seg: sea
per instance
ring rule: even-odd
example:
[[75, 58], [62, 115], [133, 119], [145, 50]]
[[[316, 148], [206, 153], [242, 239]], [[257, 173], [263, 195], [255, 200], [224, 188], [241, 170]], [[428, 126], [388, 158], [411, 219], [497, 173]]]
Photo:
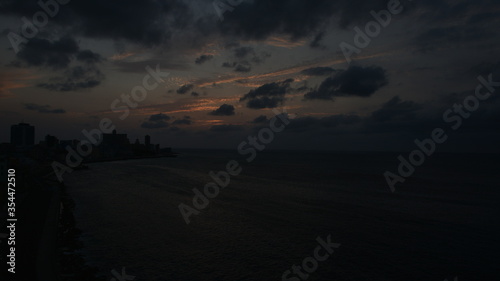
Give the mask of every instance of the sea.
[[[99, 275], [109, 280], [182, 281], [293, 280], [387, 281], [418, 280], [438, 281], [449, 280], [500, 280], [500, 179], [498, 154], [458, 154], [438, 153], [429, 157], [402, 183], [397, 183], [392, 193], [383, 174], [387, 171], [397, 174], [399, 153], [348, 153], [312, 151], [261, 151], [252, 161], [232, 150], [180, 150], [178, 158], [154, 158], [89, 164], [90, 170], [75, 171], [64, 178], [69, 195], [75, 202], [76, 225], [82, 232], [80, 239], [84, 246], [80, 251], [89, 265], [99, 269]], [[194, 188], [203, 191], [205, 185], [213, 181], [208, 173], [226, 170], [227, 163], [234, 160], [240, 164], [240, 175], [231, 176], [229, 184], [202, 209], [190, 216], [190, 224], [186, 223], [179, 209], [180, 204], [193, 207]], [[328, 241], [339, 245], [329, 254], [319, 241]], [[315, 251], [323, 255], [321, 261], [315, 258]], [[117, 279], [116, 273], [126, 274]]]

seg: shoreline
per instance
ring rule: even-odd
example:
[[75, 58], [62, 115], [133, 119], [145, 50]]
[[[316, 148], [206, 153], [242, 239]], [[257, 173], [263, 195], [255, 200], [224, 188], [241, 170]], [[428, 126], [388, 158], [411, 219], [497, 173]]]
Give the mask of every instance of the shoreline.
[[104, 281], [107, 279], [98, 275], [99, 267], [91, 266], [87, 263], [86, 258], [80, 251], [85, 247], [85, 245], [80, 238], [82, 231], [76, 226], [77, 224], [74, 214], [75, 203], [67, 191], [68, 186], [61, 184], [60, 189], [61, 209], [59, 221], [58, 238], [58, 246], [57, 244], [59, 271], [59, 280], [64, 281], [85, 281], [89, 280]]
[[146, 159], [167, 158], [175, 158], [180, 154], [178, 153], [171, 153], [169, 154], [156, 155], [148, 156], [143, 156], [129, 157], [131, 156], [123, 157], [107, 158], [103, 159], [85, 160], [81, 163], [84, 164], [98, 163], [107, 162], [123, 161], [132, 160]]

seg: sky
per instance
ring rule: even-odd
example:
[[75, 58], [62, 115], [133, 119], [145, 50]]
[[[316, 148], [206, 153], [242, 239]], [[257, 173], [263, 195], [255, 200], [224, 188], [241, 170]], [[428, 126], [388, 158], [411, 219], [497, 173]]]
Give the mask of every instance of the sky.
[[[0, 0], [0, 135], [0, 142], [9, 142], [10, 125], [23, 122], [35, 125], [37, 142], [49, 134], [62, 139], [85, 139], [81, 131], [96, 129], [104, 118], [110, 118], [119, 133], [127, 133], [131, 142], [150, 134], [153, 143], [176, 148], [213, 148], [236, 149], [238, 144], [268, 125], [275, 109], [293, 114], [295, 118], [267, 147], [274, 149], [290, 149], [352, 151], [405, 151], [415, 149], [414, 139], [428, 139], [435, 128], [444, 128], [450, 138], [438, 148], [442, 151], [471, 152], [499, 152], [500, 128], [500, 89], [478, 103], [458, 124], [456, 111], [450, 113], [448, 122], [442, 115], [474, 96], [481, 75], [485, 80], [500, 81], [500, 2], [496, 0], [400, 0], [235, 0], [229, 1], [181, 0], [109, 1], [86, 0]], [[123, 119], [124, 111], [117, 110], [114, 101], [143, 85], [148, 69], [158, 70], [165, 76]]]

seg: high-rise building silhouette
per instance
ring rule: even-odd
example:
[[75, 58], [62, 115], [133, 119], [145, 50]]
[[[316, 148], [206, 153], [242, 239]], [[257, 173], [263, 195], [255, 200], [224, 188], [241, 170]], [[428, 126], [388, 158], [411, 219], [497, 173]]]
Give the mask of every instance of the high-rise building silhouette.
[[16, 146], [19, 147], [23, 147], [30, 146], [34, 145], [35, 131], [35, 127], [25, 123], [20, 123], [17, 125], [12, 125], [11, 128], [11, 144]]
[[99, 147], [102, 155], [106, 157], [115, 157], [128, 155], [132, 153], [131, 151], [130, 142], [128, 138], [127, 134], [118, 134], [115, 129], [111, 134], [102, 134], [103, 140]]

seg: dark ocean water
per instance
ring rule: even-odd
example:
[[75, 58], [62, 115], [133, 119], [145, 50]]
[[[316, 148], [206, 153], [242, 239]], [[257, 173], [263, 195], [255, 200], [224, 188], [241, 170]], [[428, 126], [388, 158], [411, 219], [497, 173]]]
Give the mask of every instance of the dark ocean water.
[[[317, 270], [310, 274], [307, 280], [452, 280], [500, 280], [500, 196], [499, 155], [474, 155], [438, 154], [428, 159], [405, 183], [397, 185], [395, 193], [391, 193], [382, 173], [387, 170], [396, 171], [398, 162], [396, 153], [260, 152], [252, 163], [248, 163], [235, 151], [185, 151], [177, 158], [150, 159], [90, 164], [90, 170], [71, 173], [66, 180], [70, 195], [75, 200], [77, 225], [83, 232], [84, 254], [90, 264], [99, 268], [108, 279], [112, 278], [111, 270], [121, 271], [122, 267], [137, 280], [219, 280], [282, 280], [283, 273], [312, 255], [318, 243], [315, 238], [331, 236], [331, 241], [342, 245], [325, 261], [319, 262]], [[242, 163], [242, 170], [199, 215], [193, 216], [188, 226], [177, 209], [180, 203], [192, 205], [193, 188], [200, 188], [212, 180], [207, 173], [223, 170], [230, 159]]]

